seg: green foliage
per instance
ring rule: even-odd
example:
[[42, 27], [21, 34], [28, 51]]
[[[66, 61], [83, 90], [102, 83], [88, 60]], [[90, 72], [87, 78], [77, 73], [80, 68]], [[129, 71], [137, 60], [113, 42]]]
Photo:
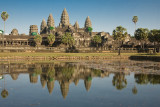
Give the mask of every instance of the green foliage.
[[36, 35], [35, 37], [34, 35], [34, 40], [36, 43], [36, 45], [40, 45], [42, 42], [42, 36], [40, 35]]
[[97, 69], [93, 69], [93, 73], [97, 76], [101, 76], [101, 70]]
[[40, 66], [36, 66], [33, 72], [34, 72], [33, 75], [33, 76], [40, 75], [42, 72], [42, 68]]
[[0, 34], [3, 34], [4, 31], [2, 30], [0, 30]]
[[116, 40], [123, 41], [128, 34], [126, 31], [126, 28], [122, 27], [123, 26], [118, 26], [118, 28], [117, 26], [115, 30], [113, 30], [113, 36], [114, 40]]
[[66, 67], [63, 67], [61, 73], [62, 71], [63, 78], [69, 80], [70, 80], [74, 72], [74, 67], [68, 67], [70, 66]]
[[8, 91], [4, 89], [1, 93], [2, 98], [7, 98], [8, 94], [9, 94]]
[[50, 27], [50, 30], [53, 30], [54, 28], [55, 27]]
[[149, 30], [146, 28], [138, 28], [135, 32], [135, 38], [138, 40], [147, 40], [148, 38]]
[[88, 32], [92, 32], [93, 28], [89, 27], [87, 29]]
[[32, 36], [36, 36], [38, 34], [36, 32], [32, 32], [31, 34]]
[[88, 78], [87, 76], [87, 81], [91, 81], [92, 79], [92, 77], [90, 75]]
[[150, 31], [148, 37], [148, 38], [150, 42], [160, 42], [160, 30], [154, 29]]
[[9, 16], [7, 12], [2, 12], [1, 17], [3, 20], [4, 21], [6, 21], [7, 20]]
[[55, 74], [55, 70], [54, 67], [49, 67], [47, 71], [47, 74], [48, 80], [53, 81], [54, 79]]
[[133, 17], [132, 21], [136, 24], [138, 20], [138, 16], [133, 16]]
[[49, 43], [51, 47], [55, 41], [55, 35], [51, 34], [49, 34], [47, 38], [47, 39]]
[[66, 44], [68, 46], [69, 44], [69, 47], [73, 46], [75, 43], [74, 37], [71, 36], [71, 33], [67, 32], [66, 31], [65, 35], [63, 35], [61, 39], [62, 41], [62, 43]]
[[98, 44], [102, 42], [101, 36], [99, 35], [97, 35], [93, 37], [92, 41], [96, 44]]

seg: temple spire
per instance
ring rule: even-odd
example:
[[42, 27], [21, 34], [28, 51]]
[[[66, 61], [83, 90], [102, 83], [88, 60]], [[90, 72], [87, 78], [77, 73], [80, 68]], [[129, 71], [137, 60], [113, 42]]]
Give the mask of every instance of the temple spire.
[[47, 23], [48, 29], [50, 27], [54, 27], [54, 19], [52, 15], [53, 14], [49, 14], [48, 21], [47, 19]]
[[79, 25], [77, 21], [76, 22], [74, 25], [74, 28], [77, 29], [79, 28]]
[[60, 24], [62, 27], [69, 26], [69, 16], [67, 11], [65, 7], [64, 9], [61, 16], [61, 20]]
[[85, 24], [85, 28], [92, 27], [92, 24], [90, 19], [89, 16], [86, 18]]
[[47, 25], [45, 19], [43, 19], [41, 24], [40, 33], [41, 34], [45, 34], [46, 33], [46, 29]]

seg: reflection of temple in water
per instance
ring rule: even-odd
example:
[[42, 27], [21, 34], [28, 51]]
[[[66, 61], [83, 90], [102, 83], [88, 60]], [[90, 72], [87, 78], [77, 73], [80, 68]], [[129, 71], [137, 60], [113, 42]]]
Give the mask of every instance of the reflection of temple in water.
[[[88, 91], [91, 89], [92, 81], [93, 77], [98, 77], [102, 78], [104, 77], [108, 77], [110, 73], [114, 74], [112, 82], [113, 86], [115, 86], [117, 90], [121, 90], [125, 88], [127, 85], [127, 80], [125, 76], [130, 74], [129, 70], [130, 71], [131, 71], [133, 67], [129, 68], [127, 64], [130, 64], [128, 63], [122, 63], [120, 62], [116, 63], [112, 63], [110, 62], [105, 64], [105, 66], [101, 64], [101, 66], [97, 64], [86, 62], [88, 63], [65, 63], [55, 62], [53, 63], [42, 63], [44, 64], [38, 63], [27, 63], [29, 64], [21, 63], [13, 63], [7, 64], [9, 63], [0, 64], [0, 74], [10, 74], [13, 80], [17, 80], [20, 73], [21, 74], [29, 74], [30, 83], [38, 83], [38, 78], [40, 75], [40, 81], [43, 89], [44, 87], [48, 88], [49, 95], [50, 93], [51, 95], [54, 89], [54, 85], [55, 81], [58, 81], [62, 95], [64, 99], [67, 97], [69, 91], [69, 87], [71, 83], [74, 83], [76, 87], [77, 86], [79, 82], [79, 80], [83, 80], [85, 89]], [[154, 84], [160, 84], [160, 75], [152, 74], [135, 73], [135, 82], [138, 84], [149, 84], [147, 83]], [[137, 70], [141, 69], [138, 67], [144, 67], [145, 70], [145, 65], [137, 67], [136, 63], [132, 63], [131, 62], [132, 66], [136, 66], [134, 70], [139, 69]], [[137, 90], [135, 86], [132, 90], [133, 93], [137, 93]], [[101, 70], [97, 69], [95, 69], [99, 67], [100, 68], [107, 68], [105, 72], [105, 69]], [[3, 68], [3, 73], [2, 70], [2, 66]], [[154, 67], [150, 67], [151, 69]]]

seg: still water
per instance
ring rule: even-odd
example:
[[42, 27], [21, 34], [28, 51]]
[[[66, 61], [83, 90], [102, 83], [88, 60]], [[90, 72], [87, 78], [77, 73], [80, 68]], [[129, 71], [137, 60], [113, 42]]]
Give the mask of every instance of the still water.
[[53, 106], [58, 107], [65, 107], [63, 106], [72, 107], [134, 107], [160, 107], [160, 62], [141, 61], [121, 60], [110, 60], [108, 61], [91, 61], [69, 62], [60, 61], [54, 62], [8, 62], [0, 63], [0, 89], [1, 93], [0, 102], [0, 107], [31, 107], [29, 106], [38, 107], [49, 107]]

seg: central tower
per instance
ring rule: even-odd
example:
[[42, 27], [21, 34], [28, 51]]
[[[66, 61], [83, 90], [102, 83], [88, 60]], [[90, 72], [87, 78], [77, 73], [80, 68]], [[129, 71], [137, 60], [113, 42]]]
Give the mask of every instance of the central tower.
[[67, 11], [65, 7], [62, 13], [61, 18], [60, 27], [70, 26], [69, 25], [69, 16]]

